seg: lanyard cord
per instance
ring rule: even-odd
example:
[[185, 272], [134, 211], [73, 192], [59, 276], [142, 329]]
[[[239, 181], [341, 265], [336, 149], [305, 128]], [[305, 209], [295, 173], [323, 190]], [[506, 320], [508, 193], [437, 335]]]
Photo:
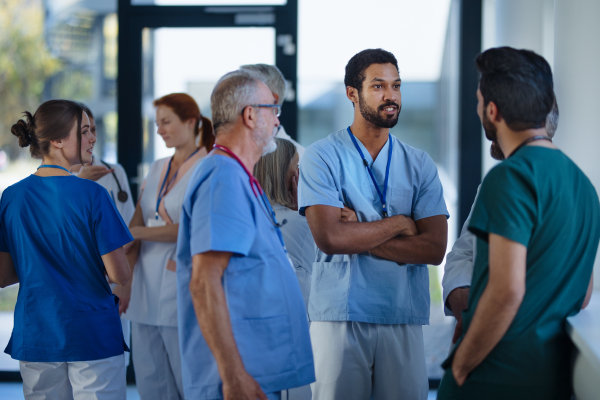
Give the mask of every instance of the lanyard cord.
[[[160, 203], [164, 197], [167, 193], [168, 189], [171, 184], [176, 178], [180, 167], [198, 152], [201, 149], [196, 149], [180, 166], [166, 186], [165, 186], [171, 167], [174, 156], [170, 158], [167, 171], [159, 192], [157, 200], [155, 215], [155, 219], [158, 219], [159, 214], [158, 212]], [[163, 194], [163, 189], [165, 190]]]
[[61, 166], [55, 165], [46, 164], [42, 164], [36, 169], [38, 170], [41, 168], [52, 168], [61, 169], [71, 174], [71, 172], [65, 168]]
[[383, 193], [381, 191], [377, 183], [373, 173], [358, 143], [349, 126], [347, 130], [356, 148], [362, 159], [364, 166], [366, 167], [370, 177], [376, 189], [381, 201], [383, 209], [383, 216], [384, 218], [388, 216], [387, 206], [386, 201], [386, 197], [389, 175], [389, 171], [391, 162], [393, 147], [391, 134], [388, 134], [389, 147], [387, 164], [386, 169], [384, 184]]
[[519, 150], [526, 145], [534, 141], [541, 140], [547, 140], [551, 142], [553, 141], [550, 137], [543, 135], [537, 135], [532, 137], [531, 137], [522, 142], [517, 148], [515, 148], [507, 158], [511, 157], [512, 156]]

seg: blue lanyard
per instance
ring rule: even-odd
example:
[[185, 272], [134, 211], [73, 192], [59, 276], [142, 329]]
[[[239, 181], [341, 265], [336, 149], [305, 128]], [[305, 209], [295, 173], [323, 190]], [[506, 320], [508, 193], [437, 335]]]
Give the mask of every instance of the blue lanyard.
[[[251, 174], [242, 162], [231, 150], [224, 146], [216, 144], [215, 143], [214, 148], [222, 151], [228, 154], [239, 163], [249, 177], [250, 185], [255, 196], [260, 203], [262, 199], [262, 204], [260, 204], [260, 208], [267, 211], [265, 213], [270, 220], [275, 229], [284, 251], [287, 255], [287, 251], [280, 228], [286, 221], [284, 219], [280, 225], [277, 221], [276, 216], [265, 193], [260, 185], [259, 181]], [[261, 199], [259, 201], [259, 194]]]
[[347, 130], [353, 142], [363, 161], [364, 165], [367, 169], [371, 179], [376, 189], [381, 201], [383, 209], [383, 216], [384, 218], [388, 216], [388, 211], [386, 200], [386, 195], [388, 183], [389, 175], [389, 171], [391, 162], [392, 154], [392, 139], [391, 134], [388, 134], [389, 147], [387, 164], [386, 168], [385, 179], [383, 190], [383, 194], [381, 191], [377, 183], [373, 173], [366, 160], [362, 151], [359, 146], [355, 137], [351, 131], [350, 127], [348, 127]]
[[[172, 163], [174, 156], [172, 156], [169, 162], [167, 171], [159, 192], [156, 207], [155, 215], [155, 219], [158, 219], [159, 214], [158, 212], [160, 203], [166, 194], [168, 189], [172, 182], [176, 179], [178, 173], [178, 169], [174, 175], [168, 183], [165, 189], [165, 184], [169, 175]], [[181, 165], [182, 165], [186, 162], [197, 153], [201, 149], [198, 149], [192, 153]], [[165, 190], [163, 194], [163, 189]]]
[[61, 169], [71, 174], [71, 172], [65, 168], [61, 166], [56, 165], [42, 164], [36, 169], [38, 170], [41, 168], [52, 168]]

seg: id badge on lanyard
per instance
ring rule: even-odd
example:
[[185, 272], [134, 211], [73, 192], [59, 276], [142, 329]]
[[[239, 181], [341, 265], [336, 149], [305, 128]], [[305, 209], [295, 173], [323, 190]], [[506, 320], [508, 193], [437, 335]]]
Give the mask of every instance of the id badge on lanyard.
[[159, 227], [164, 226], [167, 224], [166, 223], [161, 217], [157, 215], [155, 218], [148, 218], [147, 222], [146, 227]]

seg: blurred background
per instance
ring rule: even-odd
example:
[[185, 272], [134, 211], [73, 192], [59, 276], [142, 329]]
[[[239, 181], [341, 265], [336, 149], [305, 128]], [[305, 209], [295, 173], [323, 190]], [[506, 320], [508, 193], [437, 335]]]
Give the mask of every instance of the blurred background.
[[[10, 185], [34, 172], [40, 161], [31, 159], [28, 149], [20, 149], [9, 129], [26, 110], [33, 112], [41, 102], [59, 97], [85, 102], [93, 112], [99, 129], [95, 155], [110, 163], [120, 162], [127, 171], [134, 194], [152, 161], [173, 154], [157, 136], [152, 100], [171, 92], [186, 92], [196, 99], [204, 116], [210, 117], [210, 93], [219, 77], [243, 64], [260, 63], [276, 64], [286, 76], [290, 88], [283, 107], [282, 124], [289, 134], [305, 146], [351, 124], [353, 109], [344, 92], [344, 66], [355, 53], [367, 48], [383, 48], [395, 54], [400, 67], [403, 106], [398, 125], [390, 131], [402, 141], [429, 153], [438, 167], [449, 214], [449, 251], [473, 203], [476, 190], [484, 175], [494, 164], [475, 112], [477, 81], [473, 60], [480, 50], [501, 45], [532, 49], [547, 58], [554, 70], [558, 101], [562, 114], [556, 141], [581, 166], [599, 188], [600, 166], [596, 152], [600, 147], [600, 138], [582, 116], [592, 115], [598, 83], [593, 74], [600, 60], [599, 50], [588, 46], [599, 33], [594, 20], [600, 13], [600, 2], [582, 0], [574, 4], [565, 0], [325, 0], [0, 0], [0, 193]], [[430, 267], [431, 324], [425, 328], [426, 352], [431, 387], [435, 387], [442, 375], [440, 365], [449, 349], [455, 320], [444, 316], [441, 289], [443, 265]], [[12, 315], [19, 285], [0, 290], [0, 346], [5, 346], [12, 330]], [[0, 380], [14, 378], [19, 364], [2, 353], [0, 357]]]

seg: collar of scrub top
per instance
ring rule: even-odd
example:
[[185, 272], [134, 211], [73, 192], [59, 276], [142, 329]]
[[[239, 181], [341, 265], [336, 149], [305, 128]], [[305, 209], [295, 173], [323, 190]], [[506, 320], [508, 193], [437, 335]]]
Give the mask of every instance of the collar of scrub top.
[[61, 169], [71, 174], [71, 172], [67, 169], [61, 166], [55, 165], [46, 164], [42, 164], [36, 169], [38, 170], [41, 168], [52, 168]]
[[515, 148], [507, 158], [509, 158], [512, 156], [519, 150], [526, 145], [534, 141], [543, 140], [547, 140], [551, 142], [552, 142], [552, 140], [549, 136], [543, 135], [536, 135], [525, 140], [519, 145]]
[[350, 128], [348, 126], [347, 131], [355, 146], [362, 159], [364, 166], [366, 167], [370, 177], [376, 189], [381, 201], [383, 209], [383, 216], [384, 218], [388, 216], [386, 197], [389, 175], [389, 173], [392, 155], [392, 139], [391, 134], [388, 133], [389, 149], [383, 191], [383, 193], [380, 189], [377, 183], [373, 173], [357, 141]]
[[[155, 219], [158, 220], [159, 214], [159, 207], [160, 203], [164, 197], [167, 193], [169, 187], [173, 182], [176, 178], [178, 173], [179, 168], [192, 157], [201, 149], [198, 148], [182, 163], [169, 182], [165, 186], [171, 167], [174, 156], [172, 156], [169, 162], [167, 171], [159, 192], [156, 205], [155, 215]], [[164, 193], [162, 192], [164, 188]]]
[[224, 146], [215, 144], [213, 147], [224, 152], [231, 156], [243, 169], [249, 178], [250, 185], [257, 199], [260, 198], [261, 207], [267, 216], [271, 223], [275, 228], [285, 252], [287, 253], [287, 249], [283, 240], [283, 236], [279, 228], [285, 224], [288, 220], [284, 219], [281, 223], [278, 223], [274, 212], [259, 182], [250, 172], [243, 163], [231, 150]]

